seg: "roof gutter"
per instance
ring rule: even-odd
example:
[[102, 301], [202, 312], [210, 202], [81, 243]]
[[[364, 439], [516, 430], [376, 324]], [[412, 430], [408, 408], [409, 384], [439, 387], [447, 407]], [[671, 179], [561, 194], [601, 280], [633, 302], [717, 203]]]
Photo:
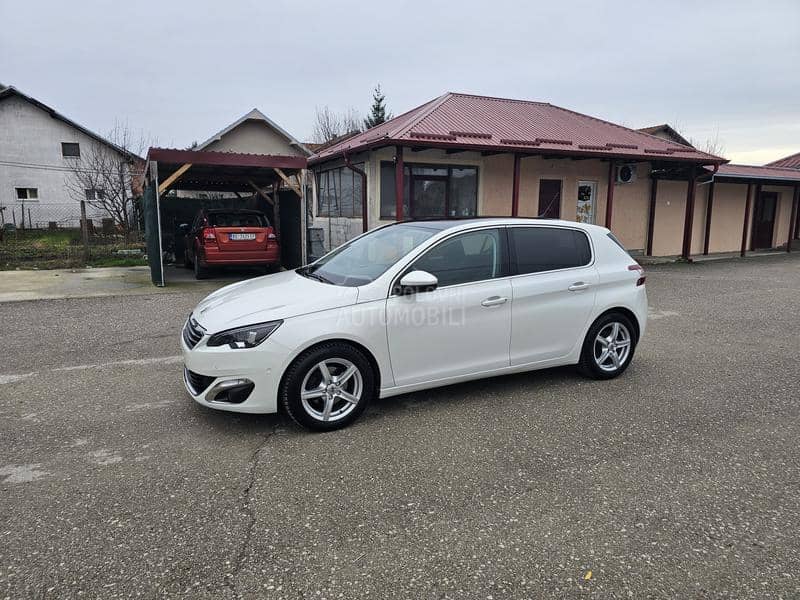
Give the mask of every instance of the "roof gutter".
[[361, 188], [362, 223], [362, 232], [365, 233], [368, 231], [368, 217], [367, 194], [367, 175], [365, 171], [357, 167], [351, 162], [346, 149], [342, 153], [345, 166], [357, 174], [361, 176], [362, 183]]

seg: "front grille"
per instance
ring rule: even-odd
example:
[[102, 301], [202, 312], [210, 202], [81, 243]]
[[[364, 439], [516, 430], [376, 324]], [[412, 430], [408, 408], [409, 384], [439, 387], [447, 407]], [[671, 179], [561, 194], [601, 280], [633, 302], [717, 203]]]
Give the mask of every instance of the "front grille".
[[207, 389], [216, 378], [211, 376], [202, 375], [191, 371], [185, 368], [184, 373], [186, 381], [194, 395], [199, 395]]
[[195, 347], [205, 334], [205, 330], [191, 315], [183, 328], [182, 336], [184, 341], [190, 349]]

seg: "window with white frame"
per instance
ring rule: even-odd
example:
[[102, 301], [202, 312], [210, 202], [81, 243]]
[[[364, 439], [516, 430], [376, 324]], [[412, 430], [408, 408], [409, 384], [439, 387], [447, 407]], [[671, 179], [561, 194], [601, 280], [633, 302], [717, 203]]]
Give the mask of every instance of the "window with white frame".
[[16, 196], [17, 200], [21, 202], [34, 201], [38, 201], [38, 188], [32, 188], [16, 187]]
[[95, 188], [85, 190], [86, 200], [89, 201], [96, 201], [104, 199], [104, 190]]

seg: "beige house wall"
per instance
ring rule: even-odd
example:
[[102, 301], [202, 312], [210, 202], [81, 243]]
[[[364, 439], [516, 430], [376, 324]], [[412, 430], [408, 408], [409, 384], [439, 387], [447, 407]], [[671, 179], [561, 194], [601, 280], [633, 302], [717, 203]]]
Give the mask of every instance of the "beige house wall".
[[715, 183], [709, 246], [709, 253], [722, 252], [734, 252], [740, 250], [746, 202], [747, 184]]
[[[544, 179], [561, 179], [562, 185], [561, 218], [573, 221], [576, 217], [578, 182], [584, 181], [596, 182], [595, 223], [604, 226], [608, 183], [608, 162], [597, 159], [581, 160], [556, 159], [528, 156], [521, 159], [519, 207], [519, 217], [534, 217], [538, 212], [539, 180]], [[502, 216], [511, 214], [513, 178], [513, 154], [483, 156], [477, 152], [447, 154], [442, 150], [434, 149], [417, 152], [405, 149], [403, 162], [478, 166], [478, 215]], [[642, 252], [647, 244], [647, 231], [651, 190], [650, 167], [649, 163], [637, 163], [637, 179], [632, 184], [615, 184], [612, 230], [628, 249]], [[687, 190], [687, 182], [659, 180], [656, 200], [653, 243], [653, 256], [681, 255]], [[711, 253], [736, 251], [740, 250], [747, 184], [716, 183], [709, 249]], [[394, 161], [395, 147], [386, 147], [352, 159], [356, 162], [365, 161], [368, 179], [369, 224], [371, 228], [391, 222], [380, 217], [380, 161]], [[773, 246], [784, 245], [788, 236], [793, 192], [790, 186], [764, 186], [762, 191], [777, 191], [779, 195]], [[699, 184], [696, 189], [691, 252], [697, 255], [703, 253], [709, 184]], [[360, 218], [351, 230], [355, 233], [361, 227]]]
[[208, 151], [233, 152], [263, 154], [272, 154], [294, 156], [306, 156], [303, 152], [291, 144], [285, 137], [278, 133], [262, 121], [250, 120], [244, 122], [221, 137], [207, 145], [203, 150]]

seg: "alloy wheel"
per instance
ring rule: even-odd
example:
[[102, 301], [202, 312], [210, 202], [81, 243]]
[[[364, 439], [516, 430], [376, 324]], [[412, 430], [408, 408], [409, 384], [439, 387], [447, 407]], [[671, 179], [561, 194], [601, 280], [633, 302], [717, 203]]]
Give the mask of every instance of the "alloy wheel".
[[359, 370], [351, 361], [341, 358], [327, 358], [314, 365], [307, 373], [302, 382], [300, 393], [303, 408], [308, 415], [317, 420], [325, 422], [333, 422], [343, 419], [355, 409], [361, 399], [363, 391], [363, 377]]
[[606, 372], [613, 372], [618, 370], [624, 365], [630, 354], [631, 346], [631, 336], [629, 330], [624, 324], [614, 321], [601, 328], [595, 339], [593, 350], [594, 361], [600, 369]]

